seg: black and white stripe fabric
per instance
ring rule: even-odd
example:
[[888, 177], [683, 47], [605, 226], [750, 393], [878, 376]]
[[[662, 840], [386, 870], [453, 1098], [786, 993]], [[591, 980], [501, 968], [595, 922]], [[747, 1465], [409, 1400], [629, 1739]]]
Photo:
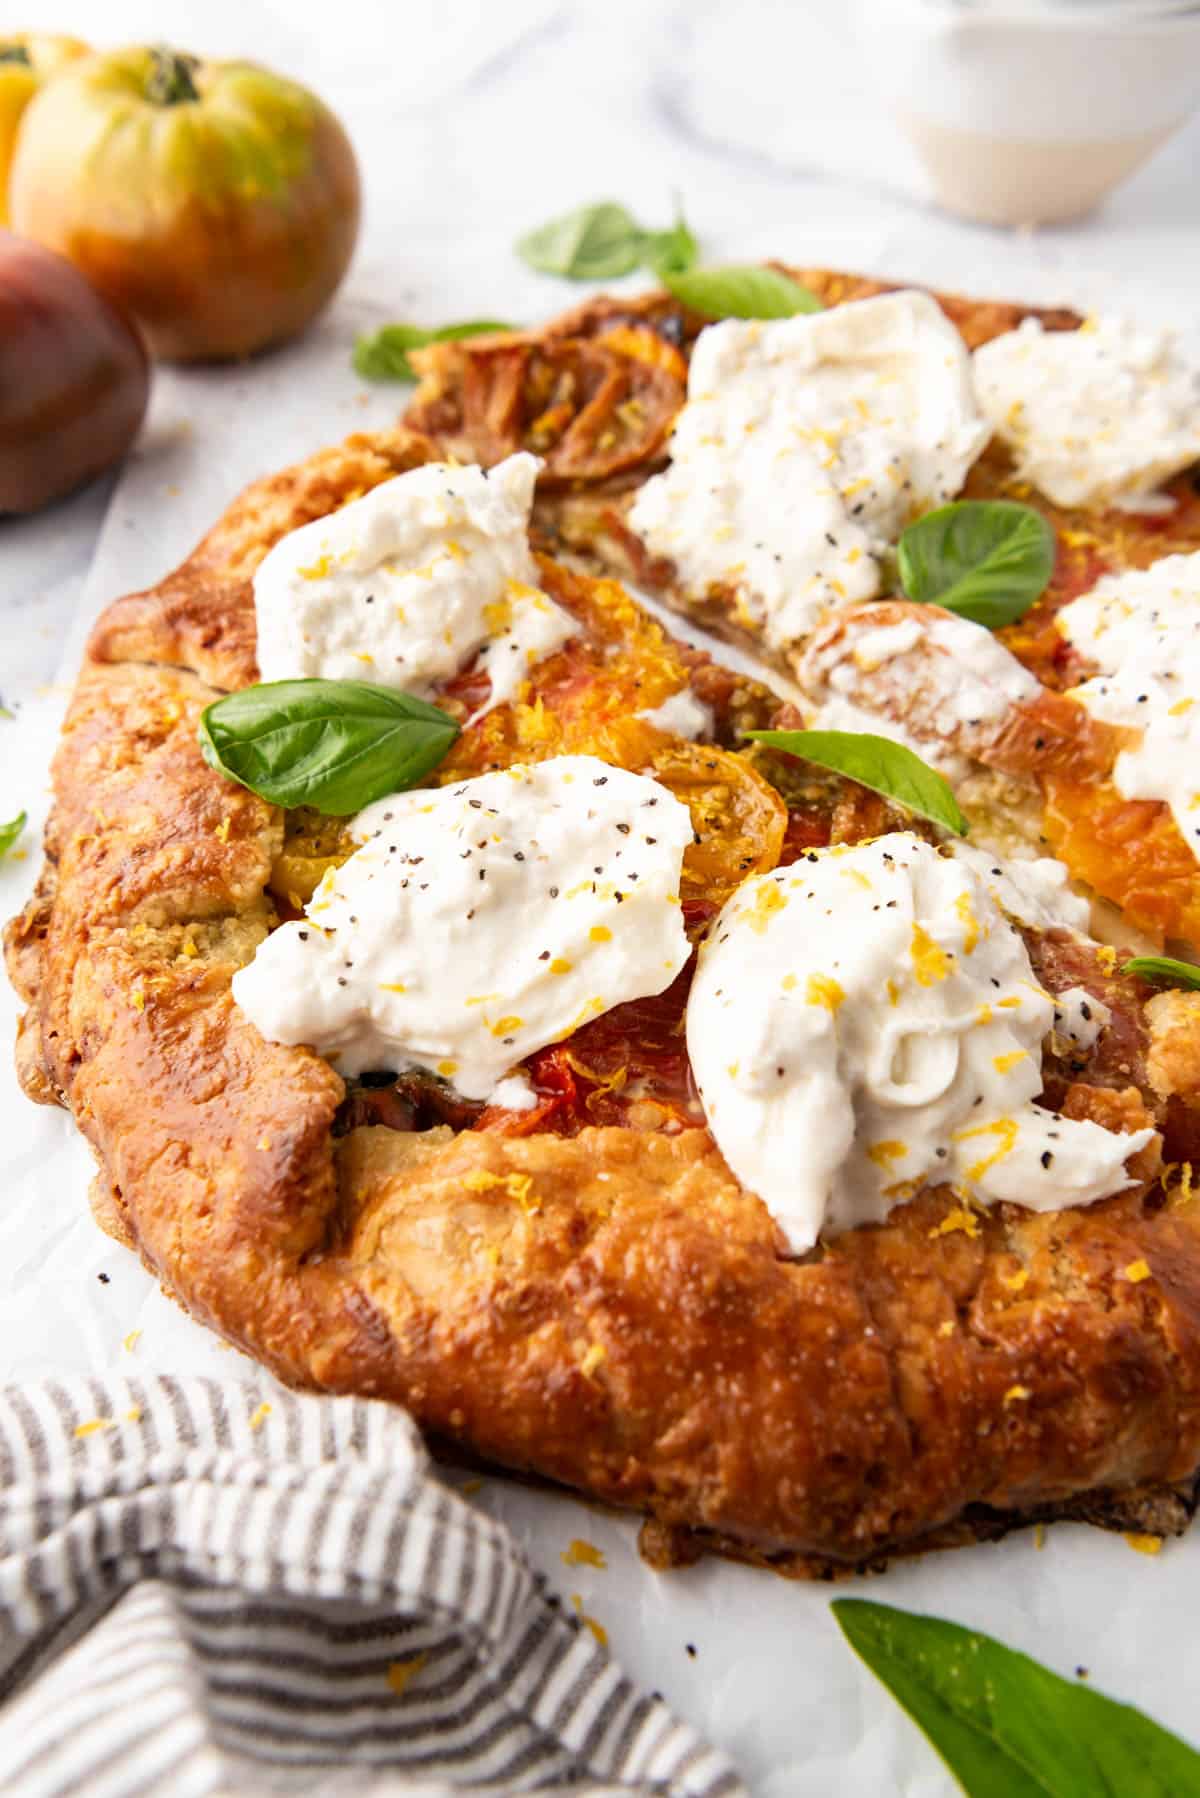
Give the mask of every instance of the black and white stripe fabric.
[[55, 1381], [0, 1392], [0, 1790], [12, 1798], [132, 1798], [136, 1795], [403, 1794], [405, 1798], [537, 1790], [578, 1797], [745, 1798], [731, 1764], [673, 1716], [660, 1699], [640, 1694], [587, 1630], [561, 1612], [504, 1529], [438, 1483], [412, 1421], [384, 1403], [263, 1393], [251, 1386], [197, 1379]]

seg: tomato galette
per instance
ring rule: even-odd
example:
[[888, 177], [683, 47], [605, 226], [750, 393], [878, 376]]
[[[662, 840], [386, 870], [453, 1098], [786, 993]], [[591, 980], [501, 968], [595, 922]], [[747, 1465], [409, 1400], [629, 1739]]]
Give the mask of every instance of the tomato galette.
[[[1190, 754], [1200, 602], [1197, 381], [1171, 341], [1112, 323], [950, 300], [807, 271], [812, 309], [784, 319], [705, 322], [665, 295], [593, 302], [542, 331], [431, 347], [406, 429], [357, 438], [248, 489], [178, 571], [99, 620], [62, 737], [40, 891], [8, 933], [9, 968], [26, 1002], [20, 1070], [31, 1097], [68, 1105], [97, 1156], [96, 1212], [191, 1310], [293, 1383], [390, 1398], [460, 1449], [647, 1513], [642, 1546], [661, 1565], [713, 1548], [799, 1574], [850, 1568], [1064, 1514], [1162, 1535], [1187, 1523], [1200, 1459], [1200, 1222], [1190, 1168], [1200, 1146], [1200, 793]], [[671, 606], [759, 650], [772, 686], [678, 641], [612, 577], [626, 574]]]

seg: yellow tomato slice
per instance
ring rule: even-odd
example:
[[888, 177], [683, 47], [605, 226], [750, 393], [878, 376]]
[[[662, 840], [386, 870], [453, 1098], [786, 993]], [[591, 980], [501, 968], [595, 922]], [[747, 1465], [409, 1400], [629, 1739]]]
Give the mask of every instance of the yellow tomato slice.
[[1124, 799], [1110, 782], [1084, 782], [1051, 772], [1042, 779], [1045, 804], [1043, 831], [1053, 851], [1079, 879], [1121, 908], [1130, 923], [1143, 931], [1200, 946], [1200, 865], [1180, 832], [1168, 808], [1160, 802]]
[[715, 913], [743, 880], [776, 867], [779, 861], [789, 814], [782, 797], [743, 756], [700, 744], [667, 741], [641, 771], [653, 776], [689, 807], [696, 837], [684, 856], [681, 896], [684, 901], [701, 901]]

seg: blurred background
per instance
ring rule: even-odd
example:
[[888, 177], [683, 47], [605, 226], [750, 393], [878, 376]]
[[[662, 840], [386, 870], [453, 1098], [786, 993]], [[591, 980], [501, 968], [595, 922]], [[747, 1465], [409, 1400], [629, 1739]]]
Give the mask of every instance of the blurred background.
[[[0, 30], [67, 31], [104, 44], [168, 41], [210, 56], [251, 56], [316, 88], [346, 122], [364, 164], [366, 195], [361, 267], [386, 270], [394, 290], [434, 247], [441, 258], [469, 239], [464, 266], [507, 257], [514, 227], [598, 196], [662, 208], [678, 190], [700, 235], [722, 254], [748, 252], [751, 238], [802, 259], [839, 226], [878, 234], [896, 272], [906, 272], [905, 237], [924, 243], [947, 226], [929, 211], [931, 182], [895, 113], [944, 109], [955, 83], [978, 112], [979, 92], [965, 81], [965, 65], [1003, 60], [996, 40], [935, 66], [923, 50], [951, 15], [1028, 12], [1028, 6], [940, 5], [924, 0], [742, 0], [735, 7], [712, 0], [406, 0], [388, 8], [368, 0], [339, 0], [336, 6], [278, 0], [0, 0]], [[1193, 118], [1095, 215], [1042, 252], [1052, 264], [1130, 272], [1153, 257], [1152, 279], [1184, 297], [1195, 269], [1200, 124]], [[1105, 29], [1102, 15], [1142, 15], [1140, 0], [1094, 5], [1049, 0], [1032, 11], [1087, 15], [1066, 65], [1051, 70], [1061, 106], [1092, 111], [1092, 140], [1103, 139], [1112, 105], [1085, 46]], [[1158, 63], [1168, 111], [1176, 111], [1178, 75], [1195, 84], [1200, 60], [1200, 23]], [[963, 285], [1009, 260], [1002, 242], [986, 231], [960, 245]], [[1106, 52], [1107, 67], [1129, 68], [1129, 43]], [[1028, 80], [1046, 61], [1039, 52], [1018, 65]]]

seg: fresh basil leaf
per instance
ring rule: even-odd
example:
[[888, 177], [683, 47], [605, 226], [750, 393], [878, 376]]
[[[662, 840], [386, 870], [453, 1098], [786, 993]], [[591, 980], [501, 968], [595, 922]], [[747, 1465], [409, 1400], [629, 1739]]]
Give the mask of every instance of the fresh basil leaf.
[[27, 813], [23, 810], [7, 823], [0, 824], [0, 859], [4, 858], [13, 847], [22, 833], [27, 821]]
[[766, 267], [750, 266], [731, 266], [714, 269], [694, 269], [679, 273], [660, 271], [664, 286], [689, 309], [710, 318], [776, 319], [824, 310], [821, 303], [811, 291], [780, 272]]
[[830, 1606], [848, 1642], [921, 1728], [970, 1798], [1196, 1798], [1200, 1791], [1200, 1755], [1135, 1708], [1055, 1675], [1036, 1661], [982, 1633], [942, 1620], [859, 1599], [840, 1599]]
[[538, 271], [577, 280], [601, 280], [629, 274], [641, 261], [644, 232], [625, 208], [609, 201], [580, 208], [554, 219], [518, 240], [516, 249], [524, 261]]
[[1036, 510], [1016, 502], [965, 500], [946, 505], [917, 520], [902, 533], [898, 548], [898, 564], [903, 591], [914, 601], [937, 604], [990, 629], [998, 629], [1023, 616], [1045, 591], [1055, 566], [1055, 539], [1052, 527]]
[[967, 835], [968, 824], [946, 779], [907, 747], [872, 733], [812, 730], [754, 730], [744, 735], [839, 773], [959, 835]]
[[432, 328], [398, 323], [384, 326], [373, 333], [363, 333], [356, 340], [352, 359], [355, 370], [364, 379], [380, 381], [391, 380], [412, 382], [418, 378], [408, 358], [408, 351], [434, 343], [507, 332], [519, 328], [506, 323], [485, 320], [465, 322]]
[[1121, 972], [1134, 975], [1146, 981], [1158, 981], [1200, 991], [1200, 967], [1168, 957], [1149, 956], [1133, 958], [1124, 963]]
[[454, 720], [434, 706], [403, 693], [357, 681], [302, 679], [260, 684], [236, 691], [210, 705], [202, 714], [199, 730], [201, 750], [208, 764], [273, 804], [290, 807], [308, 805], [327, 815], [347, 816], [386, 795], [411, 787], [441, 762], [460, 733]]
[[681, 274], [692, 268], [699, 254], [697, 239], [680, 213], [670, 230], [642, 233], [641, 262], [664, 282], [668, 276]]

